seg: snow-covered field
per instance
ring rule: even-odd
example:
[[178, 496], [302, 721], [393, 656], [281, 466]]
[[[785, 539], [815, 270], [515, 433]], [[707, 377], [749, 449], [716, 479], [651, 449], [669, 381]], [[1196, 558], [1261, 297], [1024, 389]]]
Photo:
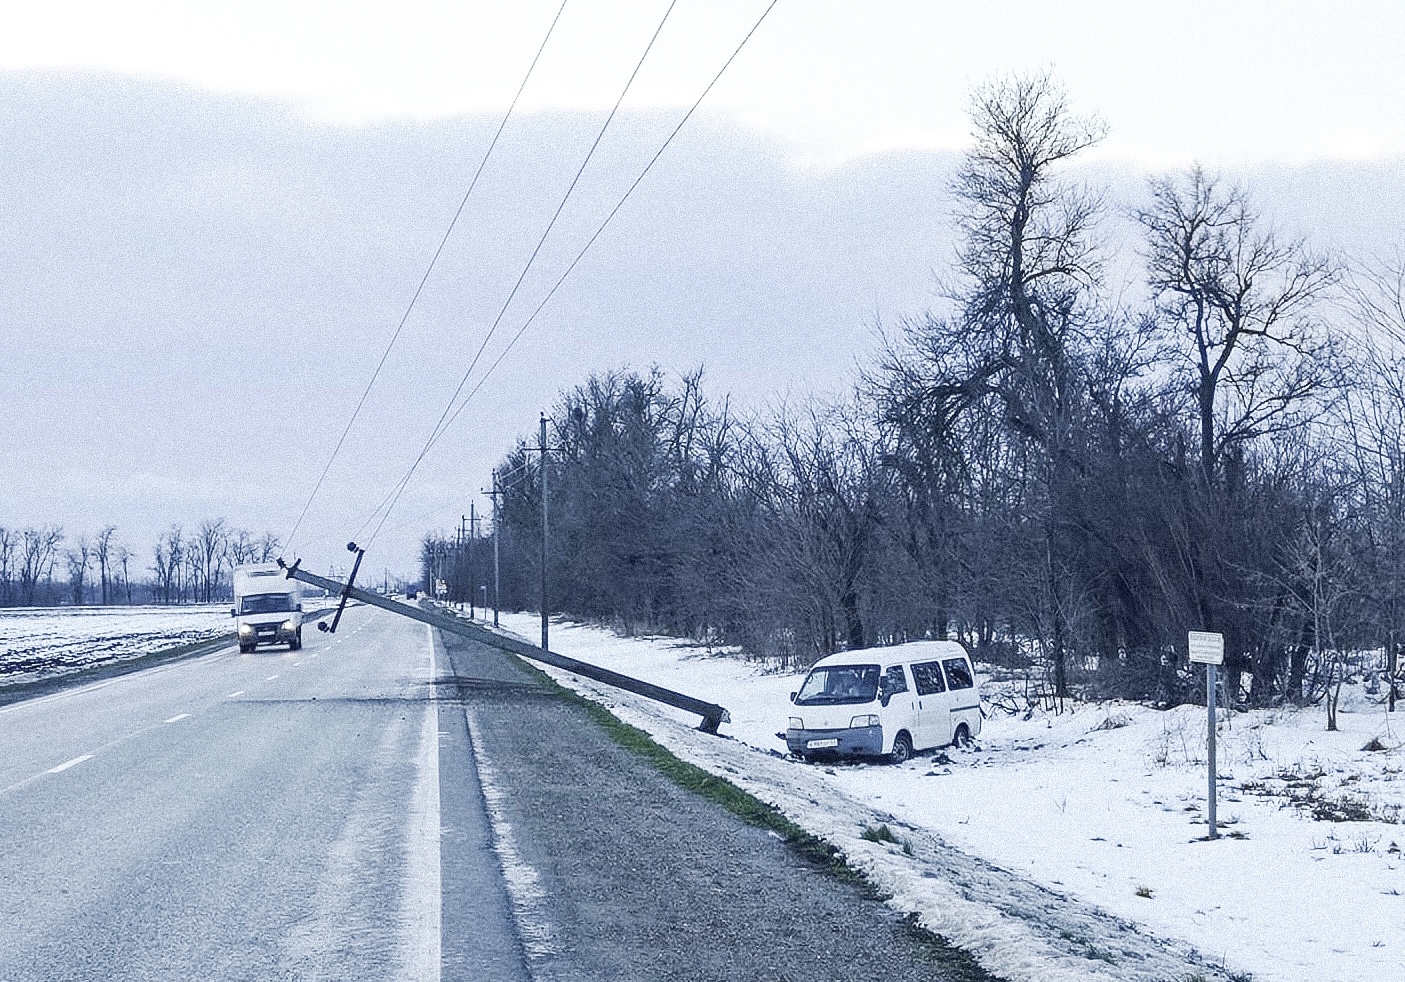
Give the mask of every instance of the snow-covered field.
[[[720, 741], [695, 732], [696, 718], [554, 670], [552, 676], [607, 705], [685, 758], [731, 779], [835, 844], [929, 928], [970, 950], [992, 971], [1009, 979], [1241, 978], [1348, 982], [1405, 977], [1405, 803], [1399, 730], [1373, 698], [1351, 687], [1343, 694], [1338, 733], [1327, 733], [1323, 710], [1236, 713], [1218, 729], [1222, 839], [1206, 842], [1205, 710], [1194, 706], [1160, 712], [1134, 704], [1082, 705], [1058, 715], [991, 716], [975, 750], [923, 756], [905, 765], [808, 765], [779, 757], [795, 674], [766, 674], [749, 663], [667, 639], [625, 639], [591, 626], [553, 625], [552, 649], [722, 704], [731, 712]], [[1057, 897], [1061, 893], [1116, 916], [1064, 925]], [[865, 841], [861, 832], [885, 820], [906, 846]], [[539, 621], [531, 614], [504, 616], [504, 626], [535, 640]], [[1166, 968], [1193, 948], [1204, 963], [1166, 976]], [[1045, 895], [1021, 893], [1020, 880], [1046, 887]], [[970, 869], [941, 844], [977, 859]]]
[[37, 608], [0, 609], [0, 684], [22, 683], [69, 674], [92, 666], [113, 663], [179, 645], [213, 638], [233, 631], [228, 604], [186, 606]]

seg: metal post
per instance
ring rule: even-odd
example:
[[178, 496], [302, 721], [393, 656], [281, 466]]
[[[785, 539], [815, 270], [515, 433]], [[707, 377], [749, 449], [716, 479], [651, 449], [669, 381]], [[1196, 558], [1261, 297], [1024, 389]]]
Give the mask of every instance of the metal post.
[[1208, 753], [1208, 817], [1209, 839], [1218, 838], [1216, 809], [1217, 805], [1216, 722], [1217, 665], [1207, 663]]
[[541, 616], [541, 648], [549, 651], [548, 569], [547, 571], [549, 526], [548, 515], [547, 457], [547, 421], [543, 412], [540, 419], [540, 467], [542, 522], [540, 602]]
[[494, 469], [493, 474], [493, 527], [494, 593], [493, 616], [493, 626], [498, 628], [500, 596], [499, 563], [499, 537], [500, 533], [499, 502], [498, 496], [500, 492], [498, 484], [498, 473]]

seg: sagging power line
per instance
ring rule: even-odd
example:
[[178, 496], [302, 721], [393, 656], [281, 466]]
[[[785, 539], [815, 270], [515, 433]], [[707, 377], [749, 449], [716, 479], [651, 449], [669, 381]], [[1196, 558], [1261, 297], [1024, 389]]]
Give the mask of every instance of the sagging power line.
[[[475, 385], [455, 408], [454, 404], [482, 354], [482, 346], [478, 352], [428, 440], [405, 474], [357, 532], [358, 537], [369, 526], [381, 509], [385, 509], [369, 540], [373, 542], [378, 535], [419, 465], [428, 453], [463, 411], [550, 301], [625, 204], [698, 108], [776, 6], [779, 0], [771, 0], [753, 25], [698, 97], [680, 119], [677, 124], [623, 194], [551, 288]], [[501, 311], [488, 336], [494, 332], [502, 315]], [[519, 276], [518, 285], [522, 282]]]

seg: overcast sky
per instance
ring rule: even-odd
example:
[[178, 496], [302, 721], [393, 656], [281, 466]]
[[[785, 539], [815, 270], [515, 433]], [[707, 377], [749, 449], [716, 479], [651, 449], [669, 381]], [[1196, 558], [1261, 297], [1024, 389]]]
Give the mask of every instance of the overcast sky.
[[[164, 525], [212, 516], [287, 533], [559, 3], [138, 2], [51, 3], [10, 10], [0, 40], [0, 339], [5, 408], [0, 426], [0, 524], [60, 523], [75, 534], [113, 521], [140, 551]], [[1400, 225], [1405, 76], [1397, 70], [1405, 7], [1384, 3], [981, 3], [781, 1], [665, 160], [412, 485], [370, 562], [408, 572], [423, 529], [450, 526], [514, 435], [530, 431], [537, 411], [590, 370], [657, 362], [675, 373], [707, 363], [714, 390], [753, 404], [787, 391], [835, 391], [850, 380], [877, 323], [922, 310], [952, 250], [945, 182], [968, 131], [964, 111], [969, 86], [1000, 72], [1050, 69], [1062, 79], [1076, 108], [1101, 114], [1111, 131], [1086, 164], [1130, 199], [1146, 173], [1199, 161], [1255, 186], [1277, 220], [1332, 247], [1380, 248]], [[667, 3], [570, 0], [499, 153], [310, 518], [302, 551], [322, 567], [414, 457]], [[515, 328], [766, 4], [679, 0], [625, 108], [508, 326]]]

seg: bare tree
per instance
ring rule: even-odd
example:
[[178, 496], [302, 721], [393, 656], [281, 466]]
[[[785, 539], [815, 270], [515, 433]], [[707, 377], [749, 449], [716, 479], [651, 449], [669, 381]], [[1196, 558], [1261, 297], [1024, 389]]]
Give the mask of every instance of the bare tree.
[[81, 535], [74, 549], [70, 549], [66, 554], [69, 582], [72, 598], [75, 605], [83, 605], [85, 597], [85, 587], [88, 570], [90, 565], [91, 548], [87, 535]]
[[193, 555], [197, 562], [196, 566], [200, 589], [204, 603], [211, 603], [218, 586], [227, 554], [229, 532], [223, 519], [203, 521], [199, 528]]
[[0, 526], [0, 606], [7, 606], [13, 602], [13, 592], [17, 561], [17, 553], [20, 536], [16, 531]]
[[131, 605], [133, 601], [129, 567], [132, 556], [129, 548], [124, 544], [117, 547], [116, 559], [121, 572], [121, 581], [127, 604]]
[[21, 532], [19, 576], [21, 599], [24, 605], [31, 606], [34, 602], [39, 581], [51, 581], [54, 566], [57, 560], [57, 549], [63, 538], [62, 528], [55, 526], [28, 528]]
[[259, 541], [257, 547], [257, 561], [261, 563], [271, 562], [277, 558], [282, 545], [278, 537], [273, 532], [265, 532]]
[[1332, 379], [1333, 345], [1313, 311], [1338, 274], [1328, 259], [1313, 254], [1299, 241], [1285, 241], [1267, 228], [1240, 188], [1225, 188], [1197, 166], [1183, 175], [1152, 180], [1152, 205], [1137, 214], [1148, 235], [1148, 277], [1161, 313], [1183, 341], [1178, 347], [1191, 368], [1193, 397], [1199, 433], [1201, 466], [1207, 486], [1214, 487], [1224, 453], [1230, 448], [1295, 424], [1295, 411], [1320, 394]]
[[117, 527], [108, 525], [100, 531], [94, 544], [94, 552], [98, 563], [100, 578], [100, 590], [101, 602], [104, 606], [111, 602], [110, 589], [110, 565], [112, 545], [112, 539]]

